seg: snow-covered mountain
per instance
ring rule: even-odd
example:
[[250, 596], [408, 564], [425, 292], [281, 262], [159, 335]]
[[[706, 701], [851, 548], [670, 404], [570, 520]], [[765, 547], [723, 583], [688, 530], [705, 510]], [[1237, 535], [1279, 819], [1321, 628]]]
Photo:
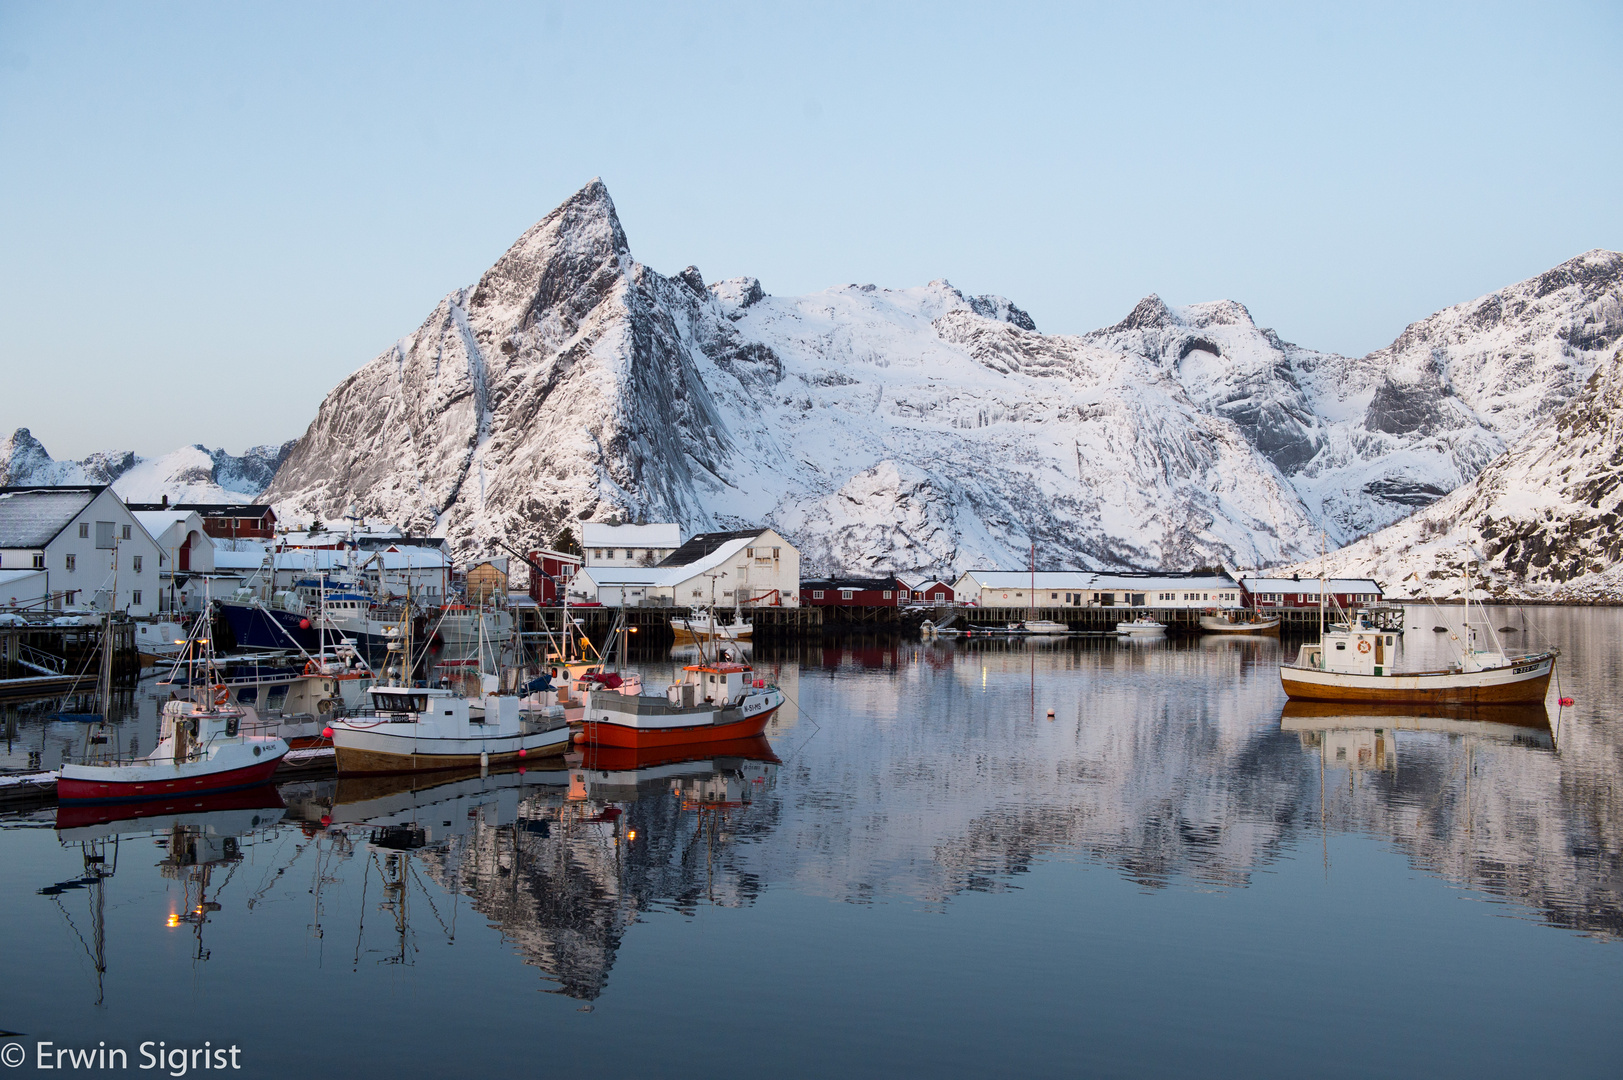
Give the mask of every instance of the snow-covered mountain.
[[198, 445], [183, 447], [161, 457], [146, 459], [129, 452], [96, 453], [80, 461], [55, 461], [27, 428], [19, 428], [0, 444], [0, 486], [47, 484], [109, 484], [127, 502], [156, 502], [167, 496], [171, 502], [219, 503], [255, 498], [268, 484], [293, 444], [253, 447], [239, 457]]
[[1031, 542], [1047, 565], [1183, 565], [1225, 561], [1254, 565], [1307, 552], [1315, 529], [1294, 492], [1231, 420], [1199, 408], [1175, 378], [1152, 363], [1077, 338], [1041, 335], [1026, 314], [1000, 297], [968, 297], [944, 281], [901, 291], [854, 284], [803, 297], [770, 298], [752, 278], [706, 286], [695, 267], [668, 278], [633, 260], [608, 192], [596, 180], [526, 233], [474, 286], [449, 295], [423, 325], [335, 388], [265, 494], [292, 512], [332, 517], [351, 505], [415, 529], [439, 529], [466, 552], [499, 537], [533, 542], [572, 520], [677, 520], [690, 531], [764, 522], [775, 525], [800, 545], [809, 567], [938, 569], [1022, 561]]
[[[1623, 536], [1618, 527], [1623, 508], [1623, 349], [1618, 349], [1591, 376], [1577, 397], [1554, 417], [1464, 485], [1412, 517], [1329, 555], [1326, 564], [1331, 574], [1376, 577], [1397, 597], [1459, 597], [1463, 586], [1461, 569], [1468, 555], [1480, 575], [1475, 586], [1490, 595], [1579, 601], [1623, 598]], [[1318, 573], [1318, 559], [1291, 568], [1298, 573]]]
[[606, 189], [595, 180], [523, 236], [474, 286], [448, 295], [420, 328], [338, 385], [265, 494], [289, 513], [334, 517], [348, 508], [447, 535], [464, 552], [498, 539], [544, 541], [569, 520], [679, 520], [688, 531], [769, 522], [794, 539], [812, 568], [952, 570], [982, 564], [1022, 565], [1030, 543], [1047, 566], [1272, 565], [1310, 553], [1321, 525], [1339, 542], [1390, 523], [1474, 476], [1491, 459], [1569, 400], [1606, 346], [1623, 334], [1623, 255], [1594, 251], [1536, 278], [1413, 324], [1391, 346], [1358, 360], [1300, 348], [1255, 325], [1243, 305], [1227, 301], [1176, 308], [1149, 296], [1121, 324], [1083, 336], [1041, 335], [1027, 314], [1000, 296], [967, 296], [943, 280], [900, 291], [853, 284], [802, 297], [770, 297], [752, 277], [706, 285], [694, 266], [668, 278], [635, 261]]
[[1570, 401], [1598, 362], [1623, 335], [1623, 254], [1593, 250], [1540, 275], [1476, 300], [1448, 308], [1408, 327], [1391, 345], [1358, 359], [1301, 348], [1254, 324], [1246, 308], [1228, 300], [1173, 309], [1151, 295], [1119, 325], [1088, 335], [1089, 342], [1146, 358], [1174, 377], [1202, 408], [1233, 420], [1294, 486], [1312, 516], [1337, 546], [1392, 523], [1458, 487]]

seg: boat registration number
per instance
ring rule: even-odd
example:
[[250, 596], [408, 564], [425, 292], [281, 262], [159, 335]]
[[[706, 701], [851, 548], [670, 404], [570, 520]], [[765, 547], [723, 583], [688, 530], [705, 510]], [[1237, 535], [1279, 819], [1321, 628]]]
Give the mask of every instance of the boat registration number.
[[1536, 663], [1515, 668], [1513, 674], [1523, 674], [1539, 670], [1543, 666], [1542, 663]]

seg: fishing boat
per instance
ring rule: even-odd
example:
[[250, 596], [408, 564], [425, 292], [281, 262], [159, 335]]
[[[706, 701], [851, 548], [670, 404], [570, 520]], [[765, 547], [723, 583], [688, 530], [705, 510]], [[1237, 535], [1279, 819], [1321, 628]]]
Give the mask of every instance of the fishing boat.
[[1400, 671], [1393, 668], [1397, 658], [1397, 633], [1374, 623], [1367, 613], [1353, 612], [1342, 621], [1326, 624], [1325, 588], [1321, 583], [1320, 640], [1303, 644], [1294, 663], [1281, 665], [1280, 678], [1287, 697], [1294, 701], [1373, 702], [1421, 704], [1451, 703], [1472, 705], [1543, 703], [1558, 655], [1556, 650], [1513, 654], [1506, 651], [1489, 621], [1485, 620], [1486, 640], [1473, 622], [1468, 558], [1465, 574], [1465, 615], [1462, 632], [1447, 631], [1456, 658], [1441, 669]]
[[141, 757], [114, 757], [61, 766], [56, 793], [60, 802], [119, 802], [171, 798], [185, 794], [230, 791], [267, 783], [290, 748], [280, 737], [254, 735], [241, 730], [245, 711], [228, 703], [224, 691], [219, 692], [220, 704], [173, 700], [163, 704], [159, 741], [151, 752]]
[[1233, 634], [1277, 634], [1280, 628], [1281, 616], [1265, 616], [1256, 612], [1208, 611], [1200, 615], [1199, 624], [1202, 631], [1210, 633]]
[[753, 628], [751, 621], [743, 620], [735, 610], [731, 622], [722, 622], [714, 617], [711, 610], [700, 608], [693, 611], [687, 619], [673, 618], [670, 622], [674, 637], [674, 643], [678, 645], [693, 644], [703, 641], [715, 640], [729, 642], [746, 642], [751, 640]]
[[1133, 637], [1143, 637], [1165, 633], [1166, 625], [1146, 615], [1142, 615], [1132, 620], [1118, 622], [1115, 627], [1118, 635]]
[[573, 741], [587, 745], [641, 748], [741, 739], [759, 735], [786, 698], [777, 687], [755, 677], [749, 666], [719, 655], [715, 661], [684, 666], [684, 676], [658, 696], [626, 691], [633, 684], [627, 683], [613, 689], [595, 689], [584, 692], [584, 717]]
[[135, 624], [135, 642], [139, 659], [143, 666], [154, 666], [174, 659], [183, 652], [188, 635], [185, 626], [179, 622], [161, 619], [156, 621], [143, 621]]
[[374, 705], [360, 714], [334, 720], [330, 726], [338, 774], [390, 773], [499, 766], [563, 753], [569, 744], [570, 728], [563, 716], [524, 715], [517, 695], [490, 692], [475, 698], [443, 688], [376, 685], [369, 690]]
[[437, 619], [431, 620], [432, 631], [440, 636], [448, 652], [456, 652], [481, 642], [505, 642], [512, 634], [514, 623], [512, 612], [501, 609], [483, 609], [461, 605], [447, 605]]

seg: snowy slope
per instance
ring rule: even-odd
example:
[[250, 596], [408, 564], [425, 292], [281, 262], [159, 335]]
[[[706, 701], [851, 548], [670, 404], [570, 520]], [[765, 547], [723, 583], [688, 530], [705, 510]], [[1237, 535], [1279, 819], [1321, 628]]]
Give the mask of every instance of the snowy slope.
[[1313, 528], [1293, 490], [1231, 420], [1201, 410], [1175, 379], [1142, 360], [1071, 338], [1037, 334], [1028, 315], [999, 297], [967, 297], [944, 281], [900, 291], [855, 284], [796, 299], [768, 297], [752, 278], [706, 286], [695, 267], [668, 278], [634, 261], [606, 189], [596, 180], [526, 233], [474, 286], [449, 295], [422, 326], [334, 389], [266, 493], [288, 514], [332, 516], [351, 505], [415, 529], [438, 529], [466, 553], [497, 539], [543, 541], [570, 520], [677, 520], [688, 530], [772, 523], [803, 549], [808, 568], [952, 569], [973, 564], [1022, 562], [1031, 542], [1047, 566], [1106, 566], [1278, 561], [1307, 551]]
[[131, 452], [98, 453], [79, 461], [55, 461], [27, 428], [20, 428], [0, 444], [0, 485], [71, 484], [109, 484], [127, 502], [157, 502], [167, 495], [171, 502], [231, 503], [259, 496], [292, 445], [253, 447], [239, 457], [198, 445], [184, 447], [158, 458], [144, 459]]
[[1358, 359], [1301, 348], [1254, 324], [1247, 309], [1231, 300], [1173, 308], [1151, 295], [1121, 323], [1087, 336], [1101, 347], [1142, 357], [1177, 379], [1202, 408], [1235, 421], [1291, 482], [1312, 515], [1338, 545], [1393, 523], [1473, 478], [1487, 463], [1571, 401], [1596, 364], [1623, 335], [1623, 254], [1594, 250], [1525, 282], [1444, 310], [1410, 326], [1389, 346]]
[[[1575, 400], [1467, 484], [1410, 518], [1329, 555], [1326, 562], [1331, 574], [1376, 577], [1397, 597], [1458, 597], [1462, 589], [1460, 569], [1469, 551], [1484, 562], [1487, 578], [1476, 583], [1488, 595], [1582, 601], [1623, 599], [1623, 537], [1618, 528], [1623, 501], [1623, 350], [1618, 350], [1597, 368]], [[1319, 559], [1290, 569], [1318, 574]]]

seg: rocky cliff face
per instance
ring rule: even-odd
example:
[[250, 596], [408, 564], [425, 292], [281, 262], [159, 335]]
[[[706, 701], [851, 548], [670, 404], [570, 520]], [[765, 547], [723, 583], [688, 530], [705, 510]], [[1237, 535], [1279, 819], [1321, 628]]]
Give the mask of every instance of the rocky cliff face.
[[1027, 314], [1000, 297], [968, 297], [942, 280], [909, 291], [854, 284], [799, 298], [770, 298], [752, 278], [706, 285], [696, 267], [667, 278], [634, 261], [606, 189], [595, 181], [525, 234], [473, 287], [449, 295], [422, 326], [333, 390], [266, 494], [291, 511], [331, 517], [350, 505], [416, 529], [440, 529], [462, 551], [478, 550], [495, 538], [535, 541], [576, 520], [677, 520], [691, 530], [770, 522], [795, 540], [811, 567], [939, 569], [1022, 560], [1030, 543], [1053, 565], [1184, 565], [1221, 560], [1256, 563], [1304, 551], [1313, 529], [1295, 495], [1230, 420], [1198, 409], [1173, 378], [1134, 357], [1110, 353], [1082, 339], [1040, 335]]
[[1393, 522], [1457, 487], [1567, 403], [1623, 328], [1623, 255], [1593, 251], [1539, 277], [1413, 324], [1389, 347], [1358, 359], [1304, 349], [1259, 326], [1231, 300], [1178, 308], [1149, 296], [1121, 324], [1081, 337], [1040, 334], [1027, 313], [999, 296], [967, 296], [944, 281], [902, 291], [853, 284], [802, 297], [771, 297], [753, 277], [707, 284], [695, 266], [668, 278], [635, 261], [606, 189], [595, 180], [522, 236], [474, 286], [449, 294], [425, 323], [335, 388], [265, 493], [288, 513], [335, 518], [350, 509], [445, 534], [465, 554], [500, 540], [536, 542], [575, 521], [677, 520], [689, 531], [771, 523], [799, 544], [810, 568], [953, 570], [984, 564], [1020, 565], [1032, 543], [1046, 566], [1269, 565], [1307, 555], [1321, 526], [1339, 543]]
[[111, 484], [122, 498], [131, 502], [156, 502], [167, 496], [171, 502], [231, 502], [254, 498], [266, 487], [294, 444], [252, 447], [239, 457], [198, 445], [184, 447], [158, 458], [144, 459], [128, 451], [93, 454], [79, 461], [55, 461], [27, 428], [20, 428], [0, 444], [0, 485]]
[[1228, 301], [1173, 308], [1153, 296], [1142, 301], [1122, 323], [1087, 336], [1102, 347], [1143, 357], [1179, 381], [1201, 409], [1232, 420], [1290, 482], [1311, 515], [1338, 545], [1393, 523], [1472, 479], [1488, 462], [1547, 420], [1577, 393], [1584, 380], [1623, 334], [1623, 254], [1593, 250], [1539, 276], [1478, 299], [1446, 309], [1408, 327], [1391, 345], [1359, 359], [1318, 352], [1283, 341], [1273, 331], [1256, 327], [1244, 306]]
[[[1623, 598], [1623, 538], [1618, 528], [1623, 501], [1623, 350], [1616, 351], [1592, 373], [1576, 399], [1465, 485], [1408, 519], [1328, 556], [1330, 573], [1376, 577], [1396, 596], [1459, 596], [1462, 590], [1461, 570], [1469, 557], [1478, 587], [1487, 595], [1580, 601]], [[1317, 559], [1302, 564], [1298, 571], [1318, 573]]]

